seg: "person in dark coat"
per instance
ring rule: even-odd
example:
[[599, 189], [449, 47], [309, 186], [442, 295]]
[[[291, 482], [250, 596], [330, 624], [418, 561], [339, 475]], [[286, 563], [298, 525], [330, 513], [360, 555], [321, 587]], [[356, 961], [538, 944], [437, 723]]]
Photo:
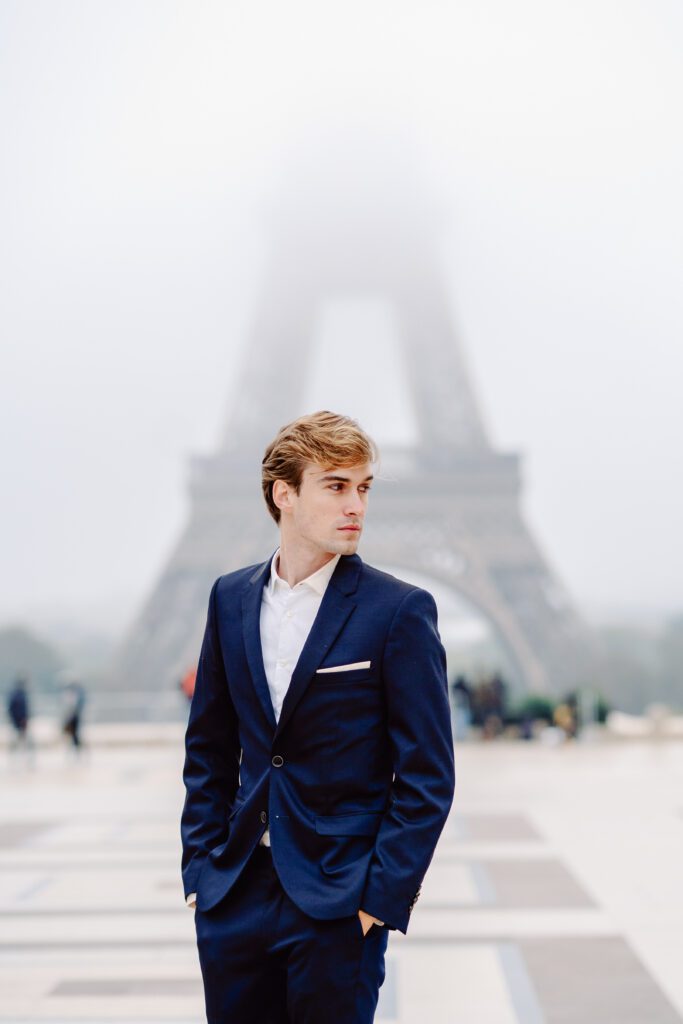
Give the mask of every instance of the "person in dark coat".
[[18, 676], [8, 696], [7, 703], [7, 714], [13, 730], [13, 736], [11, 742], [11, 750], [17, 750], [21, 748], [28, 752], [32, 751], [32, 745], [29, 731], [30, 713], [30, 706], [26, 677]]
[[460, 674], [455, 679], [450, 686], [453, 710], [453, 731], [455, 740], [466, 740], [472, 720], [472, 691], [464, 675]]
[[85, 692], [83, 686], [79, 683], [74, 681], [67, 685], [64, 692], [64, 715], [62, 729], [64, 735], [70, 738], [73, 751], [77, 754], [81, 753], [82, 741], [80, 733], [82, 715], [85, 703]]

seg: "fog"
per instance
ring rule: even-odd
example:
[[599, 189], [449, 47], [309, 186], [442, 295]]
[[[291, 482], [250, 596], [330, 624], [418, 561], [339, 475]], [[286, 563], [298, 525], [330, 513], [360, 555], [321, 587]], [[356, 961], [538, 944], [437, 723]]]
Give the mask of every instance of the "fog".
[[[2, 621], [73, 619], [115, 633], [134, 617], [185, 521], [187, 456], [213, 450], [223, 435], [287, 172], [308, 165], [329, 134], [356, 126], [378, 138], [401, 138], [430, 208], [455, 328], [491, 440], [499, 450], [523, 452], [525, 514], [549, 561], [587, 615], [659, 613], [683, 607], [681, 436], [683, 215], [681, 122], [683, 15], [675, 3], [347, 3], [341, 9], [319, 4], [61, 3], [0, 5], [0, 343], [3, 349], [0, 388]], [[380, 368], [356, 353], [357, 374], [334, 372], [339, 316], [321, 325], [319, 349], [309, 369], [308, 402], [355, 415], [385, 443], [411, 437], [400, 367], [388, 369], [397, 391], [379, 408], [368, 382]], [[377, 336], [392, 333], [377, 312]]]

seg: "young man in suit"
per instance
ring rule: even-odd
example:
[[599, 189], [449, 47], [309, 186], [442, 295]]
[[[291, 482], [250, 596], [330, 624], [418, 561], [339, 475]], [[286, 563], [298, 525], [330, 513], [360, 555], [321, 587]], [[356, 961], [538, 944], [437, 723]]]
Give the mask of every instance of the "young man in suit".
[[184, 892], [193, 907], [209, 1024], [369, 1024], [374, 1019], [389, 929], [404, 931], [453, 799], [454, 773], [445, 656], [438, 634], [436, 607], [431, 594], [364, 564], [356, 553], [366, 513], [376, 447], [353, 419], [322, 411], [284, 426], [267, 449], [262, 464], [262, 485], [267, 508], [280, 529], [280, 548], [265, 562], [220, 577], [213, 586], [186, 738], [184, 778], [187, 793], [182, 818]]

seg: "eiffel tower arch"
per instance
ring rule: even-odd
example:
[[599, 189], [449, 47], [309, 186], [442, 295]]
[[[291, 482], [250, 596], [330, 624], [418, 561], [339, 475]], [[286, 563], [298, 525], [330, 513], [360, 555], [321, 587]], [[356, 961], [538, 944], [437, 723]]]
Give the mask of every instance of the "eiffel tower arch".
[[[423, 573], [458, 592], [486, 618], [507, 653], [513, 684], [520, 689], [560, 692], [583, 681], [590, 638], [526, 526], [520, 508], [520, 457], [495, 451], [488, 440], [455, 333], [439, 264], [433, 217], [415, 206], [416, 182], [406, 173], [382, 177], [380, 189], [357, 169], [344, 175], [344, 189], [331, 200], [313, 179], [294, 208], [281, 207], [256, 310], [247, 341], [243, 368], [222, 441], [213, 456], [191, 460], [188, 522], [169, 561], [120, 652], [117, 676], [142, 689], [167, 689], [198, 656], [210, 585], [219, 574], [265, 559], [277, 544], [277, 532], [265, 509], [260, 493], [260, 459], [277, 428], [305, 411], [307, 377], [323, 315], [331, 306], [390, 310], [395, 350], [405, 366], [415, 435], [409, 444], [383, 446], [379, 480], [374, 488], [359, 554], [368, 562]], [[340, 412], [356, 416], [352, 399]]]

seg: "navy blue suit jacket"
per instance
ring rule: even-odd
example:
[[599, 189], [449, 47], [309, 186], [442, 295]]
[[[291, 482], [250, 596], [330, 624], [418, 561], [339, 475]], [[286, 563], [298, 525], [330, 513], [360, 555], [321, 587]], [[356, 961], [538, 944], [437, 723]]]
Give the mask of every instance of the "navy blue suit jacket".
[[[340, 557], [292, 677], [277, 724], [272, 709], [260, 644], [260, 611], [263, 588], [269, 577], [270, 561], [220, 577], [213, 586], [187, 732], [184, 774], [186, 798], [182, 816], [183, 876], [185, 893], [197, 892], [197, 908], [206, 912], [228, 893], [268, 825], [276, 873], [289, 896], [307, 915], [322, 920], [354, 914], [360, 908], [403, 933], [451, 805], [454, 785], [453, 753], [444, 651], [439, 638], [435, 602], [429, 593], [373, 568], [354, 555]], [[370, 668], [316, 674], [317, 669], [367, 661]]]

